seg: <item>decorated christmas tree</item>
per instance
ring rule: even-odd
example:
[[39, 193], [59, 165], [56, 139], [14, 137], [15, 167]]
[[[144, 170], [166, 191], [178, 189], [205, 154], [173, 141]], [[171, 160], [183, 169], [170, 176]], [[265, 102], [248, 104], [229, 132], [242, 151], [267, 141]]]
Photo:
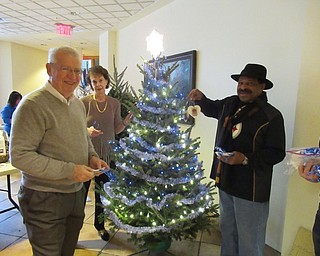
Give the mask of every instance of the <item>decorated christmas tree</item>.
[[142, 90], [139, 90], [139, 100], [135, 109], [131, 110], [133, 117], [127, 136], [112, 143], [117, 169], [109, 171], [110, 180], [100, 192], [104, 203], [105, 213], [103, 217], [109, 220], [114, 229], [122, 229], [131, 234], [131, 238], [134, 242], [151, 251], [164, 250], [168, 249], [173, 239], [179, 240], [196, 237], [198, 231], [208, 229], [211, 223], [211, 217], [217, 215], [217, 206], [213, 201], [214, 190], [211, 183], [206, 184], [202, 182], [204, 178], [204, 171], [201, 163], [198, 159], [199, 138], [194, 139], [190, 137], [192, 126], [182, 132], [178, 122], [183, 118], [186, 101], [185, 96], [179, 92], [179, 86], [170, 84], [170, 75], [178, 64], [168, 67], [163, 62], [164, 58], [157, 56], [152, 61], [144, 62], [142, 67], [138, 66], [144, 77], [142, 84]]

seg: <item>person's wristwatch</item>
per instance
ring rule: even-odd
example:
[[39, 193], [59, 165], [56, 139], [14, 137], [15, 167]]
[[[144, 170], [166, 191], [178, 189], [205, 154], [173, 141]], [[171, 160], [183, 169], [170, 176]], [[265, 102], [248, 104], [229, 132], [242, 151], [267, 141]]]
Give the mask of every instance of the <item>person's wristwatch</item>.
[[245, 155], [245, 157], [241, 164], [244, 165], [248, 165], [248, 159]]

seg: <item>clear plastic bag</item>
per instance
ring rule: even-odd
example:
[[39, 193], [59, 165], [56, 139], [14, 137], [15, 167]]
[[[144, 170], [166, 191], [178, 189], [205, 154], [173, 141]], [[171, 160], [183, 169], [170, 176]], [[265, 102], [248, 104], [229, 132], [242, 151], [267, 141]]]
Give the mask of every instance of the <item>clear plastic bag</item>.
[[285, 173], [289, 175], [290, 175], [298, 171], [298, 167], [303, 164], [305, 164], [309, 162], [313, 162], [315, 164], [314, 169], [309, 173], [312, 174], [317, 174], [320, 178], [320, 148], [318, 147], [311, 147], [307, 148], [293, 148], [289, 150], [287, 150], [287, 154], [288, 153], [286, 157], [287, 161], [287, 167]]

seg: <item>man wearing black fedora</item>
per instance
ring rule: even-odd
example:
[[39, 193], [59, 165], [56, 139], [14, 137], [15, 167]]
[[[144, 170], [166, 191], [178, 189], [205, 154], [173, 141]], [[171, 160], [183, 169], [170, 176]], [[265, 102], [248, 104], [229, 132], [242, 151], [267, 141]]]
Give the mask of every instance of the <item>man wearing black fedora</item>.
[[283, 160], [285, 156], [285, 135], [284, 122], [281, 112], [267, 102], [266, 90], [273, 88], [273, 83], [266, 78], [267, 69], [259, 64], [247, 64], [240, 74], [231, 75], [232, 79], [238, 82], [237, 89], [237, 95], [230, 96], [220, 100], [212, 100], [208, 98], [198, 89], [192, 89], [187, 98], [199, 105], [204, 115], [218, 120], [215, 142], [215, 153], [210, 177], [214, 179], [216, 185], [219, 189], [220, 219], [220, 225], [222, 238], [221, 255], [238, 256], [263, 256], [264, 254], [266, 228], [269, 211], [269, 204], [273, 166]]

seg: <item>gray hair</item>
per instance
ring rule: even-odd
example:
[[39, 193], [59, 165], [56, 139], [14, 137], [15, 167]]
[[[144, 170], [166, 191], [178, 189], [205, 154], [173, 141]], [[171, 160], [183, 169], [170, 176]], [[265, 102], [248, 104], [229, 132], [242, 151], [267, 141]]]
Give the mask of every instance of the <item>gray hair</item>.
[[71, 56], [76, 57], [80, 59], [81, 59], [81, 57], [79, 53], [73, 48], [69, 47], [60, 47], [56, 48], [50, 48], [48, 52], [48, 63], [55, 63], [56, 59], [56, 56], [58, 52], [60, 52], [71, 55]]

